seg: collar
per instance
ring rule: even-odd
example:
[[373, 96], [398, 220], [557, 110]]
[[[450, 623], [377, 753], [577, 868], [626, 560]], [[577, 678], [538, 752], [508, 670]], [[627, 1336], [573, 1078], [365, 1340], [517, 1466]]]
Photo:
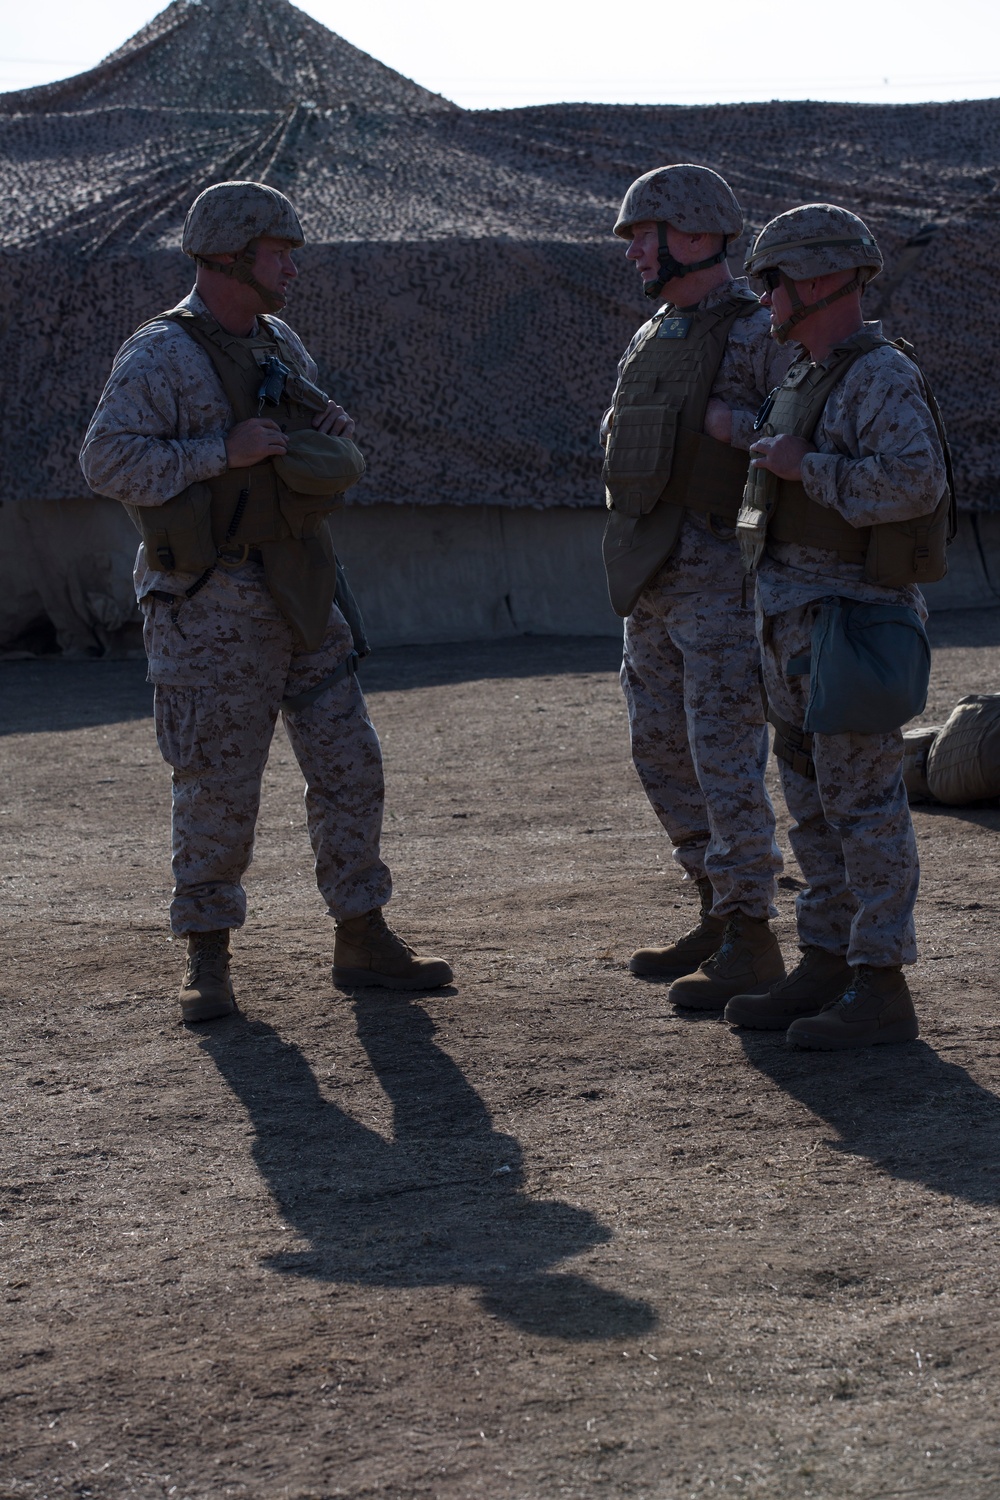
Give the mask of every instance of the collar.
[[861, 338], [873, 335], [879, 337], [883, 336], [882, 324], [880, 320], [873, 320], [864, 322], [863, 327], [847, 338], [843, 340], [831, 349], [825, 360], [820, 363], [818, 368], [827, 369], [841, 351], [848, 350]]
[[657, 311], [657, 316], [670, 314], [674, 315], [689, 316], [698, 311], [709, 310], [737, 291], [750, 290], [749, 278], [745, 276], [733, 278], [719, 287], [714, 288], [697, 304], [681, 306], [665, 302]]
[[[215, 321], [214, 315], [208, 307], [195, 286], [179, 304], [178, 307]], [[255, 318], [253, 331], [246, 338], [251, 339], [262, 335], [266, 331], [262, 327], [259, 320]], [[227, 337], [238, 338], [235, 334]]]

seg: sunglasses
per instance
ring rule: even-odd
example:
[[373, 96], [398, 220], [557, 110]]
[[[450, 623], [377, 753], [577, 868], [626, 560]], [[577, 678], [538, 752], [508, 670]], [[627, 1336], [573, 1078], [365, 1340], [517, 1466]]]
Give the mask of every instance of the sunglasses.
[[772, 293], [781, 282], [781, 271], [776, 268], [765, 268], [756, 273], [756, 278], [768, 293]]

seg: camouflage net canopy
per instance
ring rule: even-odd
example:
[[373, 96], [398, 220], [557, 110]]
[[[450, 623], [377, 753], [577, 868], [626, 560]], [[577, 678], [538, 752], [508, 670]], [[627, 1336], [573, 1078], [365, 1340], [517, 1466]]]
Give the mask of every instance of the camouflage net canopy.
[[[596, 429], [621, 351], [649, 309], [612, 229], [624, 191], [635, 177], [664, 162], [702, 162], [726, 176], [746, 210], [749, 232], [798, 203], [825, 199], [859, 212], [880, 240], [887, 269], [866, 295], [866, 309], [913, 342], [942, 403], [955, 445], [961, 504], [976, 510], [999, 505], [1000, 440], [993, 414], [995, 270], [1000, 212], [1000, 101], [896, 107], [791, 103], [701, 107], [554, 106], [504, 111], [465, 111], [377, 63], [283, 0], [177, 0], [96, 69], [64, 82], [0, 96], [5, 213], [0, 234], [4, 398], [1, 417], [5, 499], [61, 499], [85, 492], [75, 455], [117, 346], [138, 324], [188, 291], [193, 269], [178, 251], [185, 210], [212, 181], [242, 177], [266, 181], [291, 196], [308, 237], [287, 315], [319, 361], [324, 384], [356, 416], [370, 471], [355, 501], [553, 506], [602, 504]], [[741, 268], [746, 236], [732, 247], [732, 265]]]

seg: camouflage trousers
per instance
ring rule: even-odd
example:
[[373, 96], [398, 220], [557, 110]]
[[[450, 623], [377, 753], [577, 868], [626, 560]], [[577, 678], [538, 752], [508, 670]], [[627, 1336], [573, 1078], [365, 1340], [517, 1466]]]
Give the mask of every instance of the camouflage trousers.
[[385, 904], [391, 893], [391, 878], [379, 852], [384, 789], [380, 746], [355, 675], [344, 675], [306, 706], [282, 709], [282, 700], [307, 692], [330, 676], [352, 651], [352, 638], [341, 613], [333, 607], [325, 643], [316, 652], [298, 652], [290, 630], [259, 577], [246, 577], [252, 563], [235, 578], [218, 574], [173, 616], [170, 602], [148, 595], [142, 600], [158, 746], [172, 770], [172, 869], [175, 882], [170, 914], [175, 934], [242, 926], [247, 912], [242, 878], [252, 858], [262, 779], [279, 711], [294, 754], [306, 778], [305, 807], [318, 887], [333, 917], [356, 915]]
[[739, 592], [667, 593], [653, 580], [626, 621], [621, 682], [628, 709], [633, 762], [650, 803], [671, 840], [674, 857], [692, 879], [707, 874], [715, 891], [714, 913], [723, 917], [738, 911], [759, 919], [774, 914], [775, 879], [782, 866], [774, 834], [775, 816], [763, 781], [769, 746], [759, 687], [759, 654], [751, 609], [743, 608]]
[[[845, 955], [849, 963], [885, 966], [913, 963], [917, 957], [913, 916], [919, 881], [918, 855], [902, 773], [903, 739], [900, 730], [882, 734], [814, 734], [812, 748], [816, 779], [807, 778], [779, 760], [783, 792], [793, 821], [789, 840], [807, 885], [795, 902], [800, 942]], [[812, 626], [819, 608], [819, 601], [761, 619], [762, 655], [766, 692], [777, 715], [795, 727], [803, 726], [809, 683], [808, 675], [788, 675], [784, 668], [791, 658], [810, 654]]]

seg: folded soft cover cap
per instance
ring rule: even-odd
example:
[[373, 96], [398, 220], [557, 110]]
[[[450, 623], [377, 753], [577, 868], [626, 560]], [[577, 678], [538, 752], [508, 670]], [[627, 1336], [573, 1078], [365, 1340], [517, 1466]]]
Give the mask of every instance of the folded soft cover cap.
[[287, 452], [274, 459], [274, 467], [282, 481], [292, 490], [302, 494], [323, 496], [343, 493], [365, 474], [365, 460], [357, 446], [350, 440], [306, 428], [289, 434]]

